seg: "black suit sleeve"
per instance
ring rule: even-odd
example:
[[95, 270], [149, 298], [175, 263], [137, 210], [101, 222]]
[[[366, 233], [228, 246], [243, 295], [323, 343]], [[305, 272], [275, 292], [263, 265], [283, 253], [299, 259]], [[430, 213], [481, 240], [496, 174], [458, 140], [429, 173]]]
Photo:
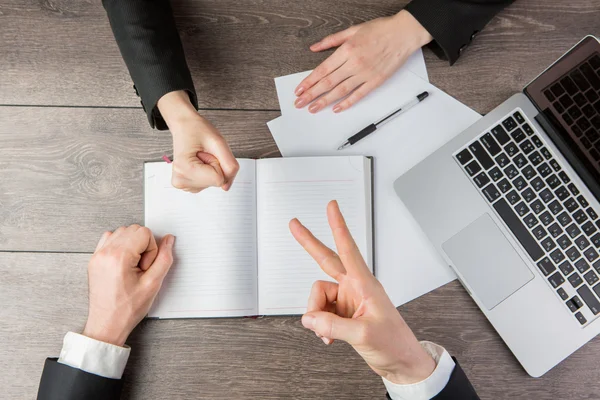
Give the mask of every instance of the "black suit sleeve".
[[428, 46], [441, 58], [447, 59], [451, 66], [458, 59], [462, 51], [496, 14], [516, 0], [413, 0], [404, 8], [414, 16], [433, 37], [434, 41]]
[[141, 98], [142, 105], [147, 115], [151, 126], [161, 130], [168, 128], [156, 106], [159, 99], [164, 95], [172, 91], [183, 90], [187, 91], [194, 107], [198, 108], [196, 93], [178, 32], [175, 23], [169, 0], [101, 0], [105, 9], [114, 35], [124, 60], [132, 78], [136, 92]]
[[40, 383], [38, 393], [37, 400], [119, 400], [122, 386], [121, 380], [111, 379], [92, 374], [86, 372], [57, 362], [57, 358], [48, 358], [46, 360]]
[[[455, 366], [447, 384], [443, 390], [431, 399], [433, 400], [479, 400], [479, 398], [473, 387], [456, 359], [452, 357], [455, 363]], [[391, 400], [391, 397], [387, 394], [387, 399]]]

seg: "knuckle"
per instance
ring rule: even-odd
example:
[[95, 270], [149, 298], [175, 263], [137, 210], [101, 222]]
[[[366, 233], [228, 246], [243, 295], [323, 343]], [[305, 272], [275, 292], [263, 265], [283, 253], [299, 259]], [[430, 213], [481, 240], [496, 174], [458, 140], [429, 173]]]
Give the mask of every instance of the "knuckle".
[[347, 42], [345, 43], [344, 43], [342, 47], [343, 47], [346, 52], [350, 52], [356, 48], [356, 45], [352, 42]]
[[171, 180], [171, 183], [174, 188], [179, 189], [186, 189], [185, 180], [178, 175], [174, 175]]
[[329, 88], [333, 86], [333, 82], [331, 77], [329, 76], [327, 76], [323, 78], [321, 82], [324, 87]]

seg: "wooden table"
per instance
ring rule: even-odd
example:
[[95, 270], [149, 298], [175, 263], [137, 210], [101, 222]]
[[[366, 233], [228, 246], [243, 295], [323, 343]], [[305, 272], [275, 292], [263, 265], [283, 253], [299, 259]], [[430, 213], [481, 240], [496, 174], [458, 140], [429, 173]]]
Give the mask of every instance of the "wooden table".
[[[142, 220], [142, 161], [159, 158], [170, 146], [169, 133], [150, 130], [109, 28], [100, 0], [0, 0], [0, 398], [12, 399], [34, 398], [45, 357], [58, 355], [65, 331], [81, 329], [86, 319], [87, 297], [86, 264], [102, 231]], [[133, 351], [125, 375], [125, 399], [252, 398], [359, 399], [382, 398], [385, 391], [381, 381], [349, 347], [339, 342], [327, 348], [311, 333], [303, 329], [298, 316], [255, 319], [222, 319], [143, 322], [128, 340]], [[272, 77], [314, 68], [327, 54], [311, 54], [306, 47], [328, 33], [399, 10], [403, 2], [395, 0], [235, 0], [174, 0], [173, 6], [203, 112], [221, 129], [238, 157], [268, 157], [280, 154], [265, 124], [279, 113]], [[518, 90], [587, 33], [600, 35], [600, 0], [519, 0], [492, 21], [451, 69], [426, 49], [425, 55], [431, 82], [483, 114]], [[600, 341], [595, 339], [541, 379], [529, 378], [463, 289], [454, 282], [399, 308], [419, 338], [439, 342], [458, 358], [483, 399], [562, 399], [599, 398]]]

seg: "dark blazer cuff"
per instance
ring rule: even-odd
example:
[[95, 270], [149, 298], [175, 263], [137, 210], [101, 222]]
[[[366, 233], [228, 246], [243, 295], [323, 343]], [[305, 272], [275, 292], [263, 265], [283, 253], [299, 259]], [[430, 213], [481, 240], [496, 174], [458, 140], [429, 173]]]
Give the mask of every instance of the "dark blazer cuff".
[[48, 358], [45, 363], [40, 382], [38, 393], [37, 400], [79, 400], [83, 399], [90, 400], [116, 400], [120, 398], [122, 386], [122, 381], [103, 377], [88, 373], [82, 370], [58, 363], [56, 358]]
[[451, 66], [455, 63], [464, 49], [468, 46], [475, 37], [495, 15], [515, 0], [489, 0], [485, 1], [469, 0], [413, 0], [404, 9], [411, 13], [432, 36], [434, 40], [428, 46], [438, 57], [448, 60]]

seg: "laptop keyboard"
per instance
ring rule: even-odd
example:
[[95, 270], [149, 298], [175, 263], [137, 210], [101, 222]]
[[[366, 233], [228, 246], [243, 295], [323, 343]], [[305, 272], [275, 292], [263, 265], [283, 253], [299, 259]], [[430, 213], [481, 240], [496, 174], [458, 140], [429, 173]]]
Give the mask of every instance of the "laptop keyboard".
[[596, 167], [600, 169], [600, 54], [595, 54], [575, 68], [544, 91], [544, 94], [556, 112], [569, 127], [575, 136], [579, 146]]
[[600, 314], [600, 257], [598, 253], [600, 246], [600, 220], [596, 211], [590, 205], [531, 124], [520, 110], [516, 109], [488, 132], [484, 132], [472, 142], [457, 152], [454, 156], [474, 185], [504, 222], [545, 277], [548, 284], [582, 326]]

